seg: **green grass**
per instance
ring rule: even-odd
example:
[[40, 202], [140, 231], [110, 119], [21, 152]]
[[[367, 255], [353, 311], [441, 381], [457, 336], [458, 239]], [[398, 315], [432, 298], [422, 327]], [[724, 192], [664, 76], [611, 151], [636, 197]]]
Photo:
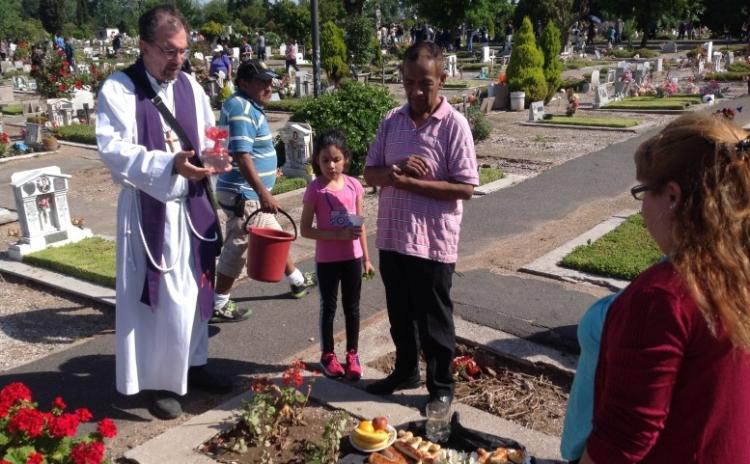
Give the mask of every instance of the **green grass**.
[[656, 244], [647, 231], [641, 214], [635, 214], [629, 218], [622, 224], [593, 243], [577, 247], [573, 252], [565, 257], [559, 264], [564, 267], [607, 277], [629, 280], [634, 279], [637, 275], [660, 259], [662, 255]]
[[567, 125], [588, 126], [620, 128], [625, 128], [637, 126], [640, 121], [632, 119], [614, 118], [595, 117], [573, 116], [553, 116], [552, 118], [539, 121], [540, 123], [559, 124]]
[[115, 287], [115, 259], [116, 254], [114, 242], [100, 237], [90, 237], [75, 243], [68, 244], [58, 247], [52, 247], [23, 256], [23, 262], [101, 285], [113, 288]]
[[283, 176], [281, 177], [277, 177], [276, 182], [271, 192], [274, 195], [280, 194], [301, 188], [305, 187], [308, 184], [304, 178], [288, 177]]
[[497, 168], [489, 167], [481, 167], [479, 173], [480, 181], [480, 185], [482, 185], [501, 179], [505, 177], [505, 173], [501, 169]]
[[7, 115], [18, 115], [23, 114], [23, 109], [22, 105], [18, 104], [12, 104], [8, 105], [4, 105], [2, 108], [2, 114]]
[[59, 139], [79, 143], [94, 145], [96, 144], [95, 127], [90, 125], [80, 124], [76, 125], [61, 126], [55, 130], [55, 136]]
[[647, 96], [633, 97], [620, 101], [611, 102], [603, 107], [605, 109], [653, 109], [676, 110], [682, 110], [691, 105], [702, 103], [700, 95], [675, 95], [667, 98], [660, 98], [653, 96]]

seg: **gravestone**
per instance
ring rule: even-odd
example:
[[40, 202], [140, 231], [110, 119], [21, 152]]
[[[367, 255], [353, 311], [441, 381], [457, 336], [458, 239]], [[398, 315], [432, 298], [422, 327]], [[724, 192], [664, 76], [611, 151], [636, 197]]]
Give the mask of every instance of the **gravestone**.
[[85, 105], [88, 105], [89, 108], [93, 108], [95, 102], [93, 93], [87, 90], [80, 89], [76, 89], [71, 100], [72, 106], [74, 111], [83, 110]]
[[494, 92], [494, 100], [492, 105], [491, 110], [496, 111], [502, 111], [510, 109], [510, 93], [508, 85], [496, 85]]
[[714, 52], [712, 60], [713, 67], [715, 72], [722, 72], [722, 60], [723, 56], [721, 52]]
[[446, 65], [447, 67], [447, 73], [448, 77], [456, 77], [458, 73], [457, 68], [457, 57], [455, 54], [447, 55]]
[[37, 89], [37, 83], [35, 79], [29, 79], [28, 82], [28, 89], [34, 91], [38, 90]]
[[655, 71], [658, 72], [662, 72], [663, 70], [663, 58], [659, 58], [656, 60]]
[[609, 102], [609, 97], [608, 92], [606, 86], [599, 86], [595, 95], [594, 104], [594, 108], [600, 108], [605, 105]]
[[626, 91], [627, 91], [628, 84], [625, 82], [620, 80], [616, 80], [615, 85], [614, 92], [616, 97], [619, 98], [624, 96]]
[[272, 49], [270, 46], [266, 46], [265, 49], [266, 56], [265, 54], [266, 58], [266, 59], [270, 59], [272, 55]]
[[15, 76], [13, 79], [13, 83], [14, 89], [19, 90], [27, 90], [28, 88], [28, 81], [26, 77], [27, 76]]
[[20, 70], [22, 70], [24, 65], [23, 61], [17, 61], [19, 60], [15, 61], [14, 60], [14, 65], [15, 69]]
[[284, 175], [290, 177], [302, 177], [309, 181], [313, 179], [307, 169], [313, 149], [313, 131], [310, 125], [305, 123], [295, 123], [289, 122], [279, 132], [280, 136], [285, 148], [286, 160], [282, 168]]
[[62, 174], [59, 166], [50, 166], [35, 170], [15, 172], [11, 177], [11, 185], [15, 199], [16, 209], [18, 213], [21, 236], [19, 242], [9, 247], [8, 254], [12, 259], [20, 260], [23, 255], [46, 248], [47, 246], [75, 242], [92, 235], [90, 229], [81, 229], [71, 225], [67, 197], [70, 175]]
[[24, 64], [21, 69], [22, 69], [23, 72], [28, 74], [29, 73], [31, 72], [32, 68], [33, 67], [29, 64]]
[[727, 61], [727, 66], [732, 65], [734, 62], [734, 53], [733, 51], [729, 51], [727, 52], [727, 56], [726, 63]]
[[281, 44], [279, 51], [279, 54], [285, 56], [286, 54], [286, 48], [287, 50], [286, 44]]
[[27, 122], [26, 125], [26, 132], [24, 141], [26, 145], [41, 144], [42, 140], [42, 136], [43, 126], [42, 124]]
[[239, 60], [240, 58], [240, 48], [238, 47], [234, 47], [230, 50], [232, 50], [232, 58], [236, 60]]
[[590, 79], [592, 89], [596, 90], [600, 83], [600, 74], [599, 70], [596, 69], [592, 71]]
[[482, 63], [486, 63], [491, 61], [490, 54], [490, 47], [488, 46], [483, 46], [482, 49]]
[[614, 69], [608, 69], [607, 72], [606, 84], [612, 84], [615, 82], [616, 78], [616, 70]]
[[295, 75], [295, 95], [298, 99], [309, 95], [308, 91], [307, 74], [301, 71]]
[[599, 50], [595, 49], [594, 52], [595, 57], [597, 60], [601, 59], [601, 52], [600, 54]]
[[542, 120], [545, 114], [544, 109], [544, 101], [537, 101], [531, 103], [529, 107], [529, 121], [533, 122]]
[[714, 42], [710, 41], [703, 44], [703, 48], [706, 50], [706, 55], [710, 60], [713, 55], [713, 43]]
[[14, 69], [13, 63], [9, 61], [3, 61], [1, 62], [0, 63], [0, 73], [4, 74], [9, 71], [13, 69]]
[[671, 42], [667, 42], [662, 48], [664, 52], [669, 53], [676, 53], [677, 51], [677, 46], [676, 42], [672, 41]]
[[703, 74], [705, 69], [705, 65], [703, 60], [702, 59], [698, 61], [698, 74]]
[[636, 84], [640, 85], [642, 84], [646, 74], [645, 70], [641, 68], [642, 69], [636, 69], [636, 71], [634, 77]]
[[71, 101], [67, 99], [49, 99], [47, 102], [47, 114], [48, 120], [52, 123], [53, 127], [67, 126], [72, 122], [74, 111], [73, 105]]

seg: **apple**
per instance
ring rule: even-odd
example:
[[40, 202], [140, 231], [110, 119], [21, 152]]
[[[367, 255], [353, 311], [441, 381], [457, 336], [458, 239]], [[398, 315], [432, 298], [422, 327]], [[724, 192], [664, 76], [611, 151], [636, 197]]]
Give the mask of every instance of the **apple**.
[[386, 430], [386, 429], [388, 425], [388, 421], [386, 417], [380, 416], [379, 417], [375, 417], [372, 421], [373, 428], [377, 431], [382, 430]]

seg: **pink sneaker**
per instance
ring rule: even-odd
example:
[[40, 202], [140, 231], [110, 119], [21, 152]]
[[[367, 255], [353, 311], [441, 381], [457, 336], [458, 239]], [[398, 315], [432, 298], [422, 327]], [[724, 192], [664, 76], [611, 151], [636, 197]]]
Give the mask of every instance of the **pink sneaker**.
[[320, 363], [322, 368], [323, 373], [327, 376], [333, 378], [337, 378], [341, 377], [345, 374], [344, 369], [339, 362], [334, 352], [330, 352], [328, 353], [323, 353], [321, 357]]
[[356, 350], [353, 349], [346, 353], [346, 374], [347, 378], [353, 381], [356, 381], [360, 379], [363, 371], [360, 363], [358, 355]]

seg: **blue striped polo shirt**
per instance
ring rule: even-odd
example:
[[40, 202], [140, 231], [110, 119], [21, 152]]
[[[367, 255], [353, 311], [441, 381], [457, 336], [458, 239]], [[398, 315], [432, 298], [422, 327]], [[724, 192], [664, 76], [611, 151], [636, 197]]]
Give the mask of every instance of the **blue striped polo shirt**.
[[261, 107], [239, 91], [234, 94], [223, 104], [220, 115], [219, 124], [228, 126], [230, 131], [229, 146], [229, 151], [233, 157], [232, 170], [219, 176], [215, 189], [241, 194], [244, 199], [257, 201], [259, 197], [246, 180], [240, 171], [235, 158], [238, 153], [249, 153], [257, 173], [264, 185], [269, 191], [273, 188], [276, 179], [277, 157], [273, 144], [273, 137], [265, 115]]

